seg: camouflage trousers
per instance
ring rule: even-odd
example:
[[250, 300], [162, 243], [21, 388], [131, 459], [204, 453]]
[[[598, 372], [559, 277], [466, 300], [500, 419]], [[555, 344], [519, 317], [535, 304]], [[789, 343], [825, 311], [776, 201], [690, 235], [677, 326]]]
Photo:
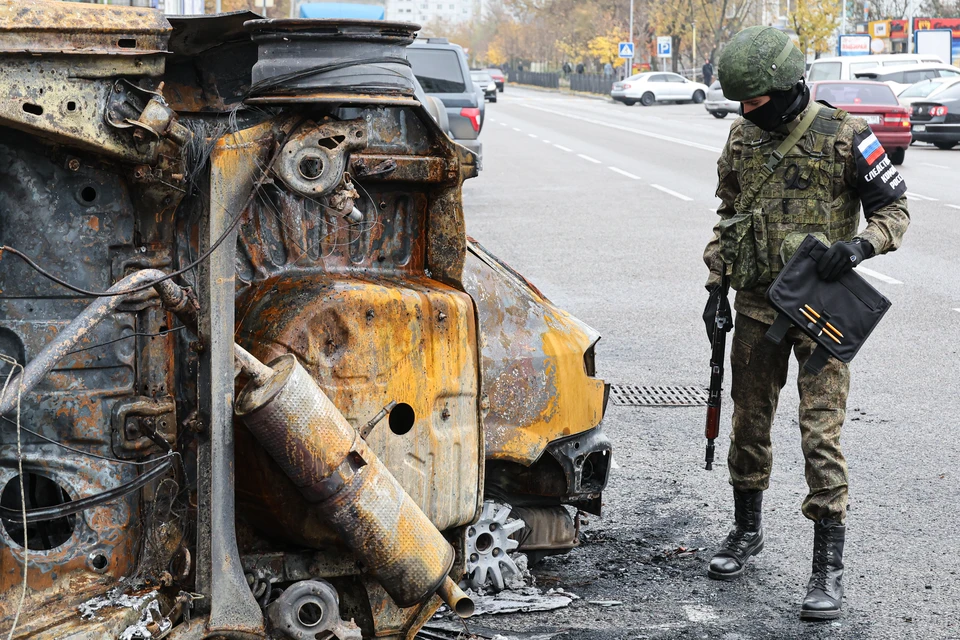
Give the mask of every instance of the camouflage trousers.
[[786, 383], [791, 349], [801, 367], [798, 378], [800, 402], [799, 421], [802, 449], [805, 459], [805, 475], [809, 490], [802, 506], [803, 515], [812, 520], [827, 518], [844, 521], [846, 515], [848, 475], [846, 462], [840, 448], [840, 435], [845, 416], [850, 377], [848, 365], [831, 358], [819, 375], [811, 375], [801, 368], [817, 345], [796, 327], [792, 327], [779, 346], [764, 338], [769, 325], [737, 313], [731, 351], [733, 423], [728, 460], [731, 485], [742, 490], [764, 490], [768, 488], [772, 465], [771, 430], [780, 392]]

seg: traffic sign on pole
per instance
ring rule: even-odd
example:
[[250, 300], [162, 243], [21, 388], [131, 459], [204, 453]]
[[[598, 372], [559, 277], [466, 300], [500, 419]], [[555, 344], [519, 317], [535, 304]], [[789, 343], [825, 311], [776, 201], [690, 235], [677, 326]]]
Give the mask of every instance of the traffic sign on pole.
[[671, 36], [657, 36], [657, 53], [658, 57], [668, 58], [672, 56], [672, 40]]
[[634, 58], [634, 44], [631, 42], [619, 42], [619, 58]]

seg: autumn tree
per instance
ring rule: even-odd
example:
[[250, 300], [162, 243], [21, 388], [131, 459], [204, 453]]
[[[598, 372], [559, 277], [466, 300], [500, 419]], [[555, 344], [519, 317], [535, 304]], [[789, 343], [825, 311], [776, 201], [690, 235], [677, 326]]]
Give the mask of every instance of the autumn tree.
[[869, 16], [871, 20], [887, 19], [890, 18], [898, 19], [906, 17], [910, 8], [911, 0], [871, 0], [868, 6]]
[[[753, 18], [757, 4], [757, 0], [697, 0], [698, 7], [696, 17], [700, 35], [699, 44], [703, 44], [704, 57], [714, 60], [722, 44], [728, 41], [745, 26], [747, 22]], [[700, 61], [694, 60], [694, 66]]]
[[587, 50], [590, 56], [594, 59], [601, 65], [611, 63], [613, 67], [618, 67], [624, 63], [624, 59], [619, 57], [619, 43], [625, 41], [627, 34], [625, 30], [613, 29], [605, 34], [594, 37], [587, 44]]
[[789, 17], [790, 23], [798, 37], [800, 50], [806, 55], [812, 53], [817, 56], [830, 50], [830, 42], [840, 22], [840, 13], [841, 9], [839, 0], [795, 0], [795, 8]]
[[960, 18], [960, 0], [925, 0], [921, 6], [921, 12], [924, 17], [939, 18]]
[[674, 0], [661, 2], [652, 7], [650, 18], [651, 25], [657, 35], [670, 36], [672, 55], [671, 63], [673, 72], [678, 72], [681, 46], [691, 35], [697, 7], [700, 0]]

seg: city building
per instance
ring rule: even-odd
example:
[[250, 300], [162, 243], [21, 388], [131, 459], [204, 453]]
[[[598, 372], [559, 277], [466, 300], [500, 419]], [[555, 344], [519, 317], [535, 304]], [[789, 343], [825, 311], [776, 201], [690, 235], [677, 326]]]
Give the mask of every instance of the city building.
[[450, 24], [455, 24], [471, 21], [480, 17], [483, 3], [479, 0], [386, 0], [386, 20], [393, 20], [418, 23], [424, 25], [440, 21]]

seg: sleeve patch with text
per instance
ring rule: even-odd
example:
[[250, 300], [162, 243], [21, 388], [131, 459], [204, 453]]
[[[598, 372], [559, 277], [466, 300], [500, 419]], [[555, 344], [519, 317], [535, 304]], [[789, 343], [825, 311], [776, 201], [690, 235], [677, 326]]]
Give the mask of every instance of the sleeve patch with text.
[[907, 188], [902, 176], [893, 165], [880, 142], [872, 131], [868, 129], [855, 135], [854, 141], [858, 178], [858, 191], [866, 216], [895, 201], [905, 194]]

